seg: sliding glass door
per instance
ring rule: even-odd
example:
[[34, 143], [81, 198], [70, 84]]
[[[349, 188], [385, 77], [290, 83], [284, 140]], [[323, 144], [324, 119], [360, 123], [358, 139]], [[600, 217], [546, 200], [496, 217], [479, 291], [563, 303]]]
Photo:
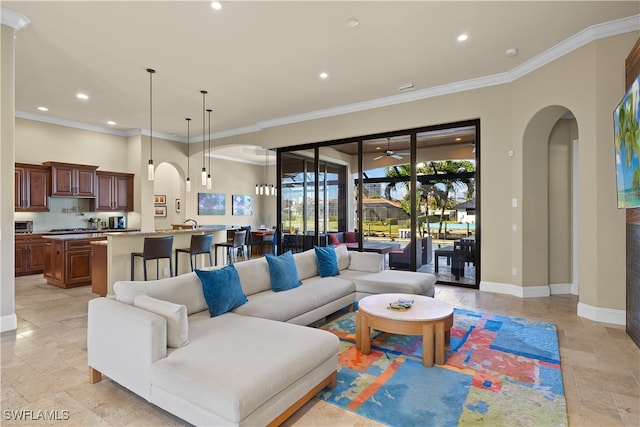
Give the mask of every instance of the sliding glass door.
[[435, 273], [440, 283], [452, 283], [477, 287], [479, 283], [480, 237], [479, 216], [479, 152], [480, 120], [468, 121], [279, 149], [281, 185], [280, 221], [288, 234], [310, 236], [314, 244], [324, 244], [327, 232], [346, 232], [356, 236], [358, 250], [388, 247], [401, 252], [405, 259], [395, 265], [389, 257], [391, 267]]

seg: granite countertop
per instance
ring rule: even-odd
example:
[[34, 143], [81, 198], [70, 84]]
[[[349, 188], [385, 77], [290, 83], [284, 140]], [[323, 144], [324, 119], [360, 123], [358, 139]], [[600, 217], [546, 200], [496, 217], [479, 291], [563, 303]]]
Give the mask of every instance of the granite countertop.
[[90, 239], [88, 240], [106, 239], [108, 233], [95, 232], [97, 233], [82, 233], [70, 234], [48, 235], [43, 235], [43, 239], [48, 240], [85, 240]]
[[203, 233], [219, 231], [223, 231], [234, 227], [226, 225], [204, 225], [197, 228], [179, 229], [163, 229], [152, 231], [140, 231], [124, 233], [114, 233], [114, 236], [127, 234], [125, 236], [154, 236], [169, 235], [184, 234]]
[[137, 228], [131, 228], [129, 229], [111, 229], [89, 230], [83, 229], [60, 231], [36, 231], [29, 233], [16, 233], [16, 235], [41, 235], [45, 236], [52, 235], [58, 235], [81, 234], [109, 233], [120, 232], [137, 232], [141, 230]]
[[75, 231], [49, 232], [40, 232], [28, 233], [32, 235], [42, 235], [42, 237], [47, 239], [64, 240], [97, 239], [102, 239], [107, 237], [107, 235], [112, 236], [132, 236], [130, 237], [171, 235], [182, 234], [203, 233], [226, 230], [234, 227], [223, 225], [204, 225], [197, 228], [181, 229], [164, 229], [144, 232], [137, 229], [127, 229], [125, 230], [119, 229], [88, 231], [81, 230]]

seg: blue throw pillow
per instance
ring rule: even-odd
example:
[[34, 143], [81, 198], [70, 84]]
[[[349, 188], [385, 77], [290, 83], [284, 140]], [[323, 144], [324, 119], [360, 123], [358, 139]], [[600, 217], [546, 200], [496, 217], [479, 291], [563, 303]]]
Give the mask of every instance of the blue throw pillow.
[[210, 270], [195, 270], [202, 283], [204, 296], [209, 309], [210, 316], [213, 317], [223, 314], [247, 302], [247, 298], [242, 289], [238, 273], [233, 264], [220, 269]]
[[301, 285], [298, 274], [296, 264], [291, 251], [288, 251], [278, 257], [271, 254], [266, 254], [265, 256], [268, 263], [270, 275], [272, 290], [278, 292], [295, 288]]
[[314, 246], [317, 262], [318, 274], [322, 277], [327, 277], [339, 275], [339, 271], [337, 258], [334, 246], [329, 246], [322, 247]]

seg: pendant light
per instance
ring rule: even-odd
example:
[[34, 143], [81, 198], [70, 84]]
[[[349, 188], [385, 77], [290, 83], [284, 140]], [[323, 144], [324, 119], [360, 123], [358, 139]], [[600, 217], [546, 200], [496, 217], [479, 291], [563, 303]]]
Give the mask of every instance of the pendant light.
[[202, 152], [203, 152], [202, 156], [203, 162], [202, 161], [201, 182], [204, 187], [207, 183], [207, 172], [205, 166], [205, 98], [208, 91], [202, 90], [201, 91], [203, 98], [203, 113], [202, 130], [203, 146]]
[[208, 126], [208, 166], [207, 185], [207, 189], [212, 189], [211, 168], [211, 114], [212, 110], [211, 109], [207, 109], [208, 115], [208, 121], [209, 125]]
[[265, 164], [264, 166], [265, 170], [264, 174], [265, 178], [265, 183], [261, 184], [256, 184], [255, 189], [255, 195], [264, 195], [268, 196], [270, 195], [275, 196], [277, 192], [276, 186], [272, 184], [270, 185], [266, 183], [268, 180], [269, 155], [270, 150], [264, 148], [265, 152]]
[[187, 173], [186, 184], [186, 192], [190, 192], [191, 188], [190, 175], [190, 124], [191, 118], [186, 118], [188, 131], [187, 136], [188, 159]]
[[152, 77], [155, 72], [154, 69], [149, 68], [146, 70], [149, 74], [150, 82], [150, 154], [148, 164], [148, 180], [154, 181], [154, 164], [152, 159], [153, 143], [153, 133], [152, 129], [153, 127], [152, 122], [153, 124], [152, 101]]
[[273, 196], [276, 196], [277, 190], [275, 185], [273, 184], [272, 183], [270, 187], [271, 191], [271, 195]]

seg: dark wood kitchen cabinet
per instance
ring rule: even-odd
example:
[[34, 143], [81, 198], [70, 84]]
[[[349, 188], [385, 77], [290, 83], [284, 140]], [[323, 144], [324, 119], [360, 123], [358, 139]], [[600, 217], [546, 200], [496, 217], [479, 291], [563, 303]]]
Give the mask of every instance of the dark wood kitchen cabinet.
[[58, 197], [69, 197], [92, 198], [96, 196], [96, 166], [51, 162], [45, 162], [44, 165], [51, 167], [51, 179], [52, 183], [51, 196]]
[[50, 169], [44, 166], [16, 163], [15, 168], [14, 211], [19, 212], [45, 212], [49, 211], [49, 197], [51, 190], [51, 180]]
[[100, 171], [96, 171], [96, 178], [97, 186], [95, 211], [133, 211], [133, 196], [134, 174]]
[[45, 254], [46, 246], [42, 236], [38, 234], [15, 234], [15, 276], [43, 273], [45, 265]]
[[46, 244], [45, 270], [44, 275], [48, 284], [63, 288], [69, 288], [90, 285], [92, 281], [92, 246], [90, 242], [107, 239], [105, 235], [98, 233], [90, 233], [88, 234], [79, 234], [52, 236], [43, 236]]

